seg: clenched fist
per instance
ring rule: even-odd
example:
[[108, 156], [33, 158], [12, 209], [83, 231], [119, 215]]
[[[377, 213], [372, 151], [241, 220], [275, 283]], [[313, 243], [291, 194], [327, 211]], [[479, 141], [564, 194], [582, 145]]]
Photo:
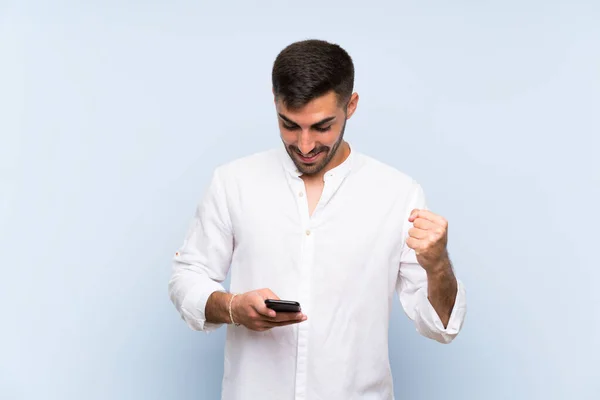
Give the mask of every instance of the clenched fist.
[[232, 311], [235, 322], [245, 326], [246, 328], [257, 331], [264, 331], [273, 328], [303, 322], [308, 318], [301, 312], [297, 313], [283, 312], [276, 312], [265, 306], [265, 299], [274, 299], [279, 300], [279, 297], [273, 293], [270, 289], [260, 289], [237, 295], [232, 301]]
[[447, 248], [447, 239], [448, 222], [442, 217], [426, 210], [414, 209], [409, 218], [409, 222], [413, 223], [413, 227], [408, 232], [409, 235], [406, 241], [407, 245], [415, 251], [418, 263], [429, 273], [435, 271], [447, 264], [448, 257]]

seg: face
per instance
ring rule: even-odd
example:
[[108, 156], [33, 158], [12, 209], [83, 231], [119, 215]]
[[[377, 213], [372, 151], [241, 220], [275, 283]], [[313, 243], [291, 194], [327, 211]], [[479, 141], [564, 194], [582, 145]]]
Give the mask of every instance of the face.
[[340, 106], [336, 95], [333, 91], [313, 100], [301, 108], [292, 110], [288, 109], [280, 100], [276, 100], [276, 108], [278, 116], [281, 138], [288, 154], [300, 172], [305, 175], [316, 175], [334, 167], [342, 162], [347, 154], [344, 154], [345, 143], [343, 137], [347, 119], [351, 117], [355, 110], [358, 100], [358, 95], [354, 93], [347, 105]]

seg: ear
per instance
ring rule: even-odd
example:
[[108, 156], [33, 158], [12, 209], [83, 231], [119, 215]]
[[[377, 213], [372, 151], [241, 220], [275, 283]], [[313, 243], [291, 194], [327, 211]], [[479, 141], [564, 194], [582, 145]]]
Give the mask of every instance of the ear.
[[356, 110], [358, 103], [359, 99], [359, 95], [356, 92], [352, 94], [347, 107], [347, 120], [348, 118], [349, 120]]

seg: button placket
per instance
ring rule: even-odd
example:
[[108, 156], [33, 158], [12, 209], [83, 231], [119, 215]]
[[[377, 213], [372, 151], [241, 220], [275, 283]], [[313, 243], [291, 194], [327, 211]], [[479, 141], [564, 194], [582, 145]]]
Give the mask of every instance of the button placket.
[[[301, 264], [302, 276], [299, 283], [299, 292], [302, 298], [301, 303], [303, 312], [309, 315], [311, 311], [310, 294], [310, 285], [314, 260], [314, 236], [311, 230], [307, 229], [304, 233], [302, 240]], [[309, 351], [308, 344], [308, 338], [310, 326], [310, 316], [309, 320], [297, 325], [298, 331], [295, 392], [295, 399], [304, 399], [306, 395], [306, 386], [308, 370], [308, 364], [307, 360]], [[307, 218], [308, 216], [307, 204], [304, 208]], [[311, 219], [308, 219], [309, 224]]]
[[339, 188], [344, 178], [331, 173], [325, 180], [322, 194], [312, 216], [309, 215], [305, 184], [300, 177], [295, 177], [289, 180], [298, 208], [301, 232], [300, 277], [298, 284], [299, 301], [301, 302], [303, 312], [309, 315], [309, 319], [301, 324], [297, 324], [297, 351], [295, 385], [295, 399], [305, 399], [308, 368], [308, 338], [311, 323], [310, 316], [311, 309], [310, 286], [314, 265], [314, 256], [315, 236], [319, 235], [315, 230], [323, 216], [323, 209]]
[[[300, 222], [301, 246], [300, 261], [300, 278], [298, 284], [299, 302], [300, 300], [303, 312], [310, 314], [310, 284], [314, 259], [314, 234], [312, 225], [314, 222], [310, 216], [308, 210], [308, 201], [304, 181], [298, 177], [294, 177], [289, 180], [292, 190], [295, 194], [295, 199], [297, 204]], [[310, 326], [310, 319], [301, 324], [297, 324], [297, 351], [296, 368], [295, 391], [295, 399], [305, 399], [306, 395], [306, 385], [308, 370], [307, 360], [308, 354], [308, 337]]]

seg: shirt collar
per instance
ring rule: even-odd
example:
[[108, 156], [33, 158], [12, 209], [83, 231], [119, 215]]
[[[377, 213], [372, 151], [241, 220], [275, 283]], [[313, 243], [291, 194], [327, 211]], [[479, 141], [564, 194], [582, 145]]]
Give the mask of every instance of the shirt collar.
[[[326, 173], [324, 177], [325, 181], [326, 179], [335, 177], [342, 178], [348, 175], [352, 169], [353, 165], [356, 164], [356, 159], [355, 152], [349, 144], [350, 148], [350, 153], [346, 159], [339, 165], [333, 168]], [[285, 148], [282, 148], [280, 152], [281, 160], [284, 168], [288, 173], [294, 177], [299, 177], [302, 175], [297, 169], [293, 161], [290, 157]]]

